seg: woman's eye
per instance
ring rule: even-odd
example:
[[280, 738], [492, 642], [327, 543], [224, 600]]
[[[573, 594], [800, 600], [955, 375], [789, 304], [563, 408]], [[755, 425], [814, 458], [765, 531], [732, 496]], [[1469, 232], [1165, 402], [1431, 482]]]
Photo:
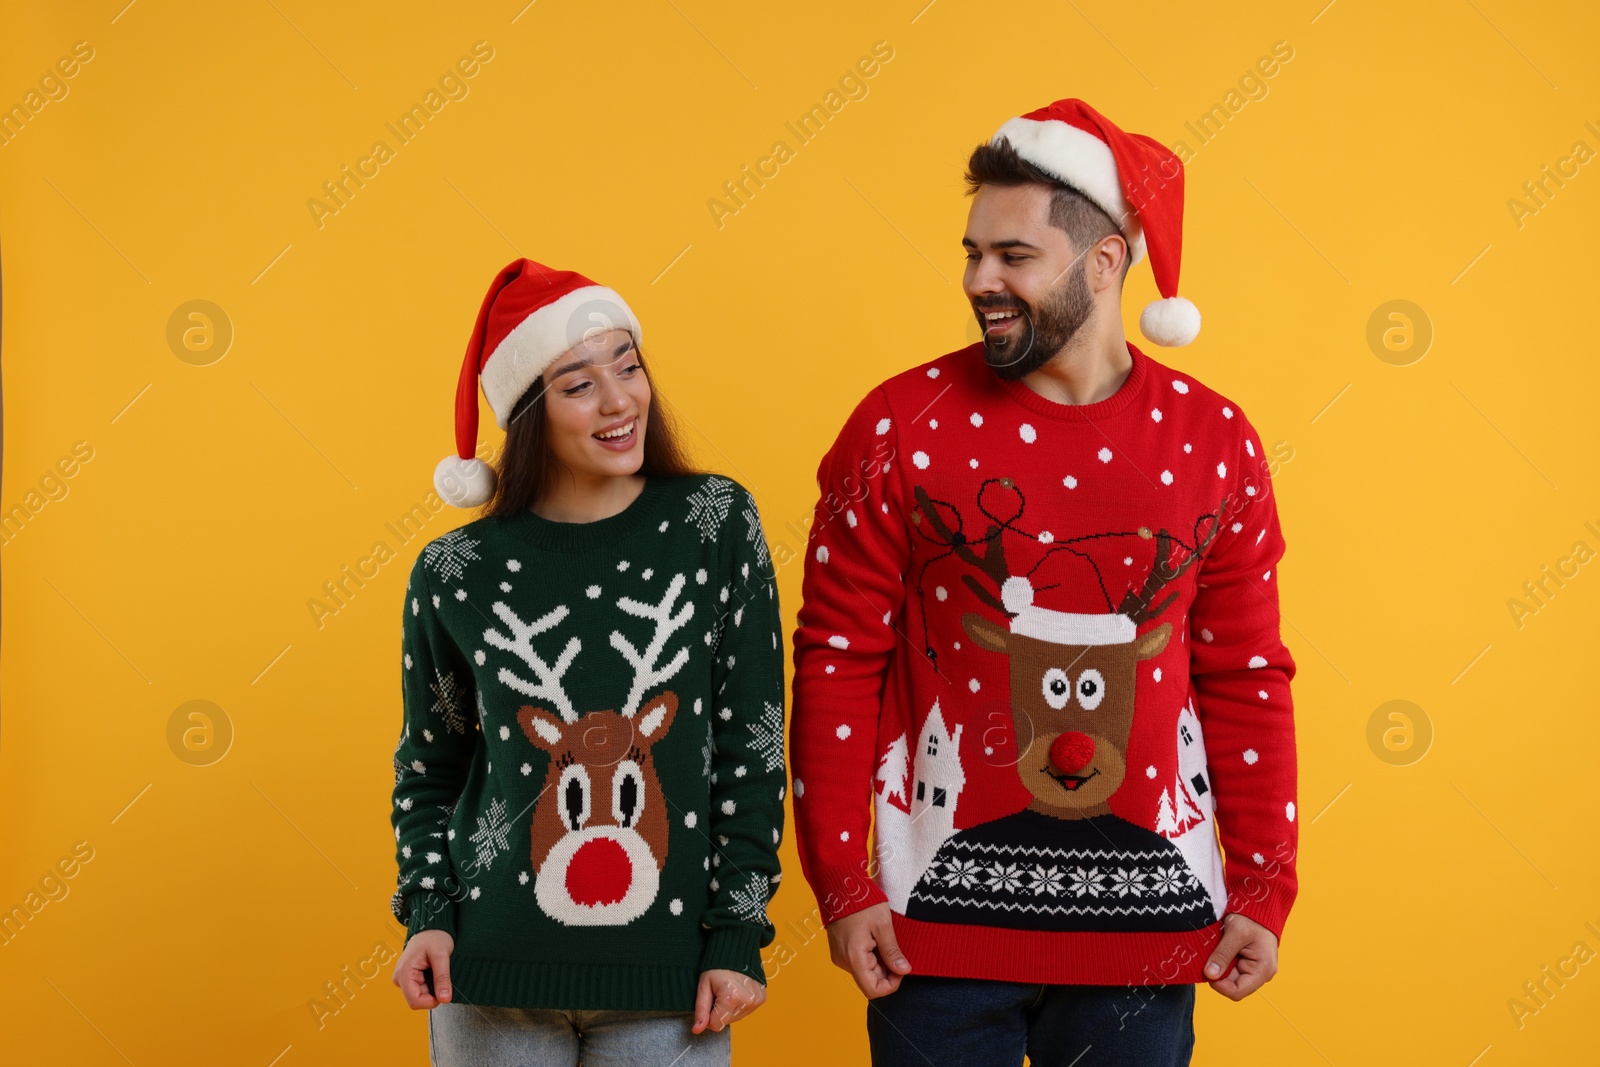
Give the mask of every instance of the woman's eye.
[[583, 382], [563, 390], [563, 394], [569, 396], [575, 396], [588, 386], [589, 382]]

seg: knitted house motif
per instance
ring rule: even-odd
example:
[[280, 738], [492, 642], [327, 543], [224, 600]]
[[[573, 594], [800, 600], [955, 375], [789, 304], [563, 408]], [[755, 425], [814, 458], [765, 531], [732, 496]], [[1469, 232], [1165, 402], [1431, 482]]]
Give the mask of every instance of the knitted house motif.
[[893, 842], [893, 852], [881, 857], [882, 887], [894, 909], [902, 912], [912, 889], [942, 845], [955, 832], [954, 821], [957, 802], [966, 782], [959, 749], [963, 726], [948, 729], [937, 699], [919, 731], [907, 781], [907, 737], [903, 734], [893, 742], [882, 757], [877, 778], [882, 787], [876, 799], [879, 841]]
[[1218, 919], [1222, 917], [1226, 896], [1223, 870], [1214, 821], [1214, 804], [1201, 724], [1191, 701], [1179, 713], [1176, 734], [1178, 770], [1172, 795], [1179, 798], [1175, 803], [1164, 789], [1158, 812], [1158, 831], [1180, 848], [1190, 869], [1206, 889]]

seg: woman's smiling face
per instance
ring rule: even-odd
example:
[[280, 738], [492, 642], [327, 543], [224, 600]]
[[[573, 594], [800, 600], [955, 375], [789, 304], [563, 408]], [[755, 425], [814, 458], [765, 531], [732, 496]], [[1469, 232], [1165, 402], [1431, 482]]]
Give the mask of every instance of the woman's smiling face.
[[579, 477], [624, 476], [638, 472], [643, 460], [643, 443], [652, 391], [630, 331], [620, 327], [594, 333], [554, 361], [543, 376], [547, 442], [553, 459]]

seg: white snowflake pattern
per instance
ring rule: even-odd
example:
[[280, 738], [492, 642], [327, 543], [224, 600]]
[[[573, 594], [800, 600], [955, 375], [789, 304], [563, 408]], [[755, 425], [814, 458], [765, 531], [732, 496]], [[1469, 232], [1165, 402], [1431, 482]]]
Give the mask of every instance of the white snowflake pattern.
[[768, 772], [779, 770], [783, 765], [783, 709], [781, 704], [766, 701], [758, 719], [747, 724], [752, 736], [751, 749], [757, 756], [765, 761], [765, 768]]
[[506, 805], [502, 799], [496, 798], [491, 803], [484, 815], [479, 818], [476, 830], [468, 837], [476, 849], [477, 862], [487, 870], [499, 853], [509, 848], [508, 837], [510, 826], [506, 819]]
[[702, 488], [689, 496], [690, 509], [686, 518], [697, 525], [703, 542], [715, 539], [728, 514], [732, 501], [733, 482], [726, 478], [711, 475]]
[[958, 885], [964, 888], [973, 888], [980, 880], [981, 872], [975, 860], [953, 859], [947, 862], [943, 877], [947, 885], [954, 886]]
[[1041, 865], [1035, 865], [1030, 871], [1031, 880], [1027, 887], [1031, 889], [1036, 894], [1048, 893], [1053, 896], [1063, 891], [1063, 883], [1064, 873], [1057, 867], [1045, 867]]
[[765, 910], [768, 899], [769, 880], [758, 873], [750, 876], [746, 889], [733, 889], [730, 894], [729, 907], [733, 914], [743, 921], [764, 926], [770, 924]]
[[1129, 894], [1140, 896], [1143, 892], [1142, 872], [1136, 868], [1119, 868], [1110, 872], [1110, 883], [1108, 887], [1108, 892], [1114, 892], [1119, 896], [1125, 896]]
[[1150, 872], [1150, 890], [1159, 895], [1170, 895], [1181, 891], [1185, 881], [1182, 874], [1175, 868], [1169, 867]]
[[1016, 892], [1022, 888], [1022, 880], [1026, 872], [1019, 865], [995, 863], [984, 872], [988, 877], [987, 889], [1005, 892]]
[[746, 539], [754, 545], [758, 566], [763, 570], [767, 570], [769, 557], [767, 542], [763, 532], [758, 512], [749, 497], [742, 511], [747, 524]]
[[456, 733], [466, 733], [466, 721], [463, 707], [466, 697], [466, 693], [454, 673], [446, 673], [435, 668], [436, 681], [430, 685], [436, 698], [431, 710], [443, 718], [448, 729]]
[[431, 568], [443, 579], [459, 579], [463, 577], [466, 562], [480, 560], [475, 550], [480, 546], [481, 542], [474, 540], [458, 529], [442, 535], [423, 548], [424, 564]]
[[1074, 869], [1069, 873], [1070, 887], [1074, 894], [1081, 897], [1086, 894], [1098, 897], [1104, 887], [1102, 881], [1104, 876], [1097, 867], [1086, 869], [1079, 867]]

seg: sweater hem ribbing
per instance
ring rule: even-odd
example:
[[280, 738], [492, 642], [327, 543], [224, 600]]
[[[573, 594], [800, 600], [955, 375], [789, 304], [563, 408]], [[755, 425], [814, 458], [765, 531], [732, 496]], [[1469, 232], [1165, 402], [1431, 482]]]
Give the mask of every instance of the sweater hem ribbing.
[[1192, 931], [1117, 933], [1085, 931], [1049, 932], [926, 922], [892, 913], [896, 941], [917, 974], [1028, 983], [1120, 985], [1164, 985], [1206, 982], [1202, 969], [1222, 937], [1220, 921]]
[[488, 1006], [566, 1010], [693, 1011], [699, 976], [693, 966], [649, 966], [634, 964], [524, 961], [470, 956], [457, 952], [449, 960], [455, 1002]]

